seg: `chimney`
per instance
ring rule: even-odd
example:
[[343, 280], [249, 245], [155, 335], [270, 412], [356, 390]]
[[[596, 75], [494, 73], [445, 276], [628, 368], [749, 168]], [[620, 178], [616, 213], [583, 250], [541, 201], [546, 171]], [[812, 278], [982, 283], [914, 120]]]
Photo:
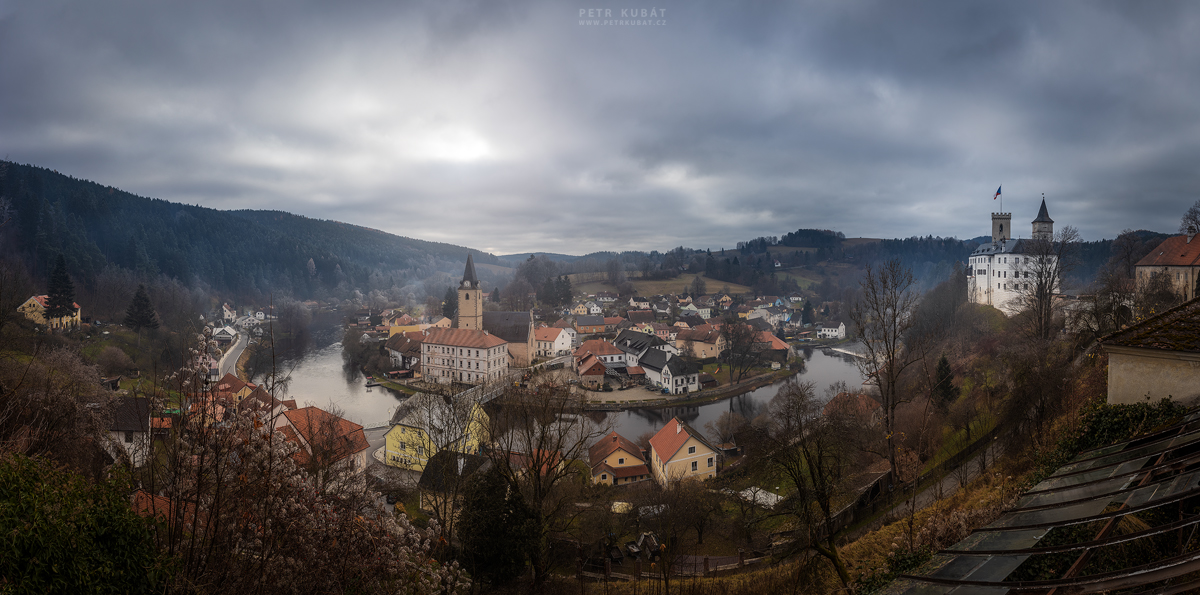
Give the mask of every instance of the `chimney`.
[[1190, 244], [1197, 232], [1195, 225], [1189, 225], [1187, 229], [1187, 243]]
[[676, 422], [676, 432], [678, 435], [681, 431], [681, 425], [677, 420]]

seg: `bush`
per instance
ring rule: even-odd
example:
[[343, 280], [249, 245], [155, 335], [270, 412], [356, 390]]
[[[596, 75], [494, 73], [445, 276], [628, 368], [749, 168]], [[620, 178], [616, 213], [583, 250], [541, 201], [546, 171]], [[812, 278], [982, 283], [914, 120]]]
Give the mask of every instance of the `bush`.
[[159, 563], [154, 542], [151, 537], [151, 524], [133, 511], [126, 497], [129, 486], [118, 480], [91, 484], [75, 473], [54, 466], [45, 460], [11, 454], [0, 460], [0, 548], [6, 552], [0, 559], [0, 591], [8, 593], [148, 593], [156, 591], [163, 566]]

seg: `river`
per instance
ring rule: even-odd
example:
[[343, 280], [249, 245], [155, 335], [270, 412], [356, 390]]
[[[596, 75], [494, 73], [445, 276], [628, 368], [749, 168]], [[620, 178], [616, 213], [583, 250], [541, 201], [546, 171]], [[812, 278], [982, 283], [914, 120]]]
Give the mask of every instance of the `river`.
[[[343, 417], [369, 428], [386, 425], [403, 395], [380, 387], [366, 388], [364, 377], [356, 371], [344, 370], [341, 344], [318, 339], [301, 358], [281, 364], [290, 379], [287, 392], [300, 406], [313, 405], [325, 409], [335, 407], [341, 410]], [[777, 393], [781, 386], [777, 383], [731, 398], [704, 405], [655, 409], [636, 409], [608, 414], [618, 432], [630, 439], [635, 439], [643, 433], [658, 430], [675, 415], [702, 432], [705, 424], [716, 420], [724, 411], [734, 411], [749, 419], [756, 417]], [[825, 350], [804, 349], [800, 351], [806, 361], [805, 371], [798, 373], [799, 380], [814, 382], [819, 397], [825, 398], [826, 389], [833, 383], [842, 381], [852, 388], [861, 385], [862, 378], [851, 356]]]
[[[752, 419], [765, 411], [768, 404], [777, 394], [783, 382], [779, 382], [731, 398], [697, 406], [670, 407], [653, 409], [633, 409], [609, 414], [609, 419], [613, 421], [617, 432], [631, 440], [635, 440], [644, 433], [657, 431], [675, 416], [703, 433], [705, 424], [715, 421], [724, 412], [729, 411], [738, 413], [747, 419]], [[853, 390], [862, 384], [862, 377], [851, 356], [827, 350], [815, 349], [802, 349], [801, 353], [806, 360], [805, 370], [795, 376], [798, 380], [813, 382], [818, 396], [824, 401], [830, 384], [841, 381]]]

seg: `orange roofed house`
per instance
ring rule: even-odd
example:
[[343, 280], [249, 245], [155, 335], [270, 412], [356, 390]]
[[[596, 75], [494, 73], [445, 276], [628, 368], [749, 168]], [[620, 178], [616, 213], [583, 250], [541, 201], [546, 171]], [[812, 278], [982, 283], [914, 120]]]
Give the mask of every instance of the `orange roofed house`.
[[717, 451], [703, 436], [677, 418], [672, 418], [650, 441], [649, 465], [655, 480], [665, 487], [671, 482], [689, 478], [709, 479], [717, 475]]
[[1200, 279], [1200, 240], [1195, 240], [1196, 232], [1193, 228], [1187, 234], [1168, 238], [1135, 264], [1135, 274], [1138, 285], [1145, 285], [1153, 274], [1160, 273], [1167, 275], [1172, 284], [1174, 291], [1186, 300], [1197, 298], [1197, 284]]
[[431, 328], [426, 333], [422, 347], [422, 372], [426, 379], [443, 384], [454, 382], [470, 384], [479, 384], [499, 379], [507, 372], [509, 365], [508, 343], [486, 331], [461, 328]]
[[649, 470], [643, 457], [641, 448], [619, 434], [613, 431], [589, 448], [589, 462], [594, 483], [610, 483], [614, 485], [623, 485], [649, 479]]
[[320, 465], [348, 465], [355, 474], [365, 471], [368, 445], [362, 426], [312, 406], [302, 408], [285, 411], [283, 415], [287, 423], [278, 429], [288, 440], [298, 445], [299, 449], [293, 456], [301, 467]]
[[73, 314], [47, 320], [45, 314], [48, 307], [48, 295], [31, 296], [18, 310], [28, 319], [39, 325], [44, 325], [55, 329], [73, 327], [79, 327], [81, 320], [81, 309], [78, 303], [73, 303], [75, 310]]

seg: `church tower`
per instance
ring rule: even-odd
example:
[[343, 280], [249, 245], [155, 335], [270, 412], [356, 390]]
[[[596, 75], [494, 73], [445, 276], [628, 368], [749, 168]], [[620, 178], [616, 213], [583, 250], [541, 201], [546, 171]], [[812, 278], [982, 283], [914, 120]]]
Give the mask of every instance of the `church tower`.
[[1053, 239], [1053, 221], [1049, 216], [1044, 198], [1043, 198], [1037, 218], [1032, 221], [1032, 237], [1036, 240], [1046, 240], [1048, 241]]
[[1000, 213], [992, 212], [992, 243], [1000, 243], [1011, 238], [1011, 213]]
[[471, 255], [468, 254], [463, 278], [458, 289], [458, 313], [455, 327], [465, 329], [482, 330], [483, 307], [482, 294]]

